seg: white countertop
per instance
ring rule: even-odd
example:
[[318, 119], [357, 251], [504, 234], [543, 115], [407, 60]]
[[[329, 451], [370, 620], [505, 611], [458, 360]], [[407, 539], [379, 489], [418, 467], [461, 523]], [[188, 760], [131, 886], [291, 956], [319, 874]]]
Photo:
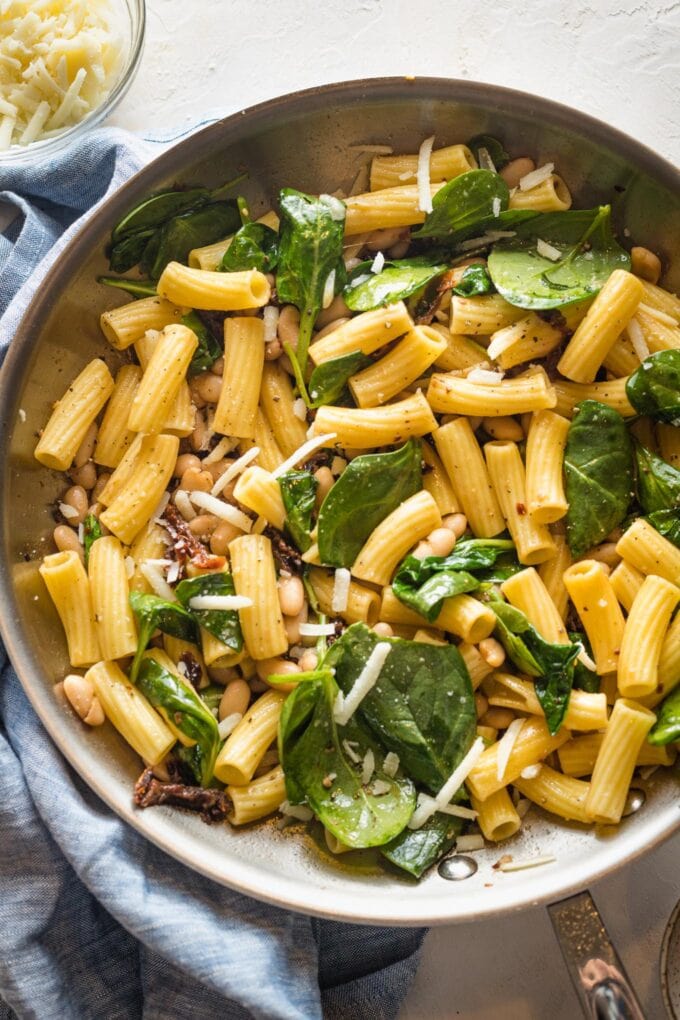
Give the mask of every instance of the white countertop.
[[[409, 74], [457, 77], [500, 84], [547, 96], [599, 117], [638, 138], [671, 160], [680, 161], [680, 6], [672, 1], [654, 4], [646, 0], [591, 0], [483, 3], [478, 0], [350, 0], [319, 3], [312, 0], [280, 0], [266, 4], [245, 0], [147, 0], [148, 28], [146, 49], [138, 78], [111, 121], [141, 134], [164, 135], [296, 89], [344, 79]], [[401, 1020], [435, 1020], [458, 1016], [471, 1020], [572, 1020], [581, 1014], [544, 909], [535, 909], [497, 920], [437, 929], [430, 933], [417, 978], [401, 1014]], [[680, 835], [642, 860], [594, 886], [593, 893], [650, 1020], [664, 1017], [658, 977], [658, 953], [665, 924], [680, 894]]]

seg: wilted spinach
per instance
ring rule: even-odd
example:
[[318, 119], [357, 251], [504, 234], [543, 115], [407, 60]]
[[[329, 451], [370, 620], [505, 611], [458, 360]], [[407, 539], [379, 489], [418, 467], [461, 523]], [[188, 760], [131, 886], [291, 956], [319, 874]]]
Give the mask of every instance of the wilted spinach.
[[[616, 241], [612, 232], [609, 205], [591, 210], [575, 210], [540, 214], [515, 228], [515, 236], [495, 242], [488, 257], [488, 269], [496, 289], [510, 304], [529, 309], [550, 309], [592, 297], [598, 292], [615, 269], [630, 269], [630, 256]], [[537, 245], [540, 239], [560, 253], [555, 261], [539, 253]]]
[[[433, 623], [441, 611], [444, 600], [455, 595], [476, 590], [480, 586], [481, 580], [472, 575], [472, 571], [482, 571], [494, 566], [500, 557], [506, 557], [514, 548], [512, 541], [500, 539], [474, 539], [459, 542], [451, 553], [445, 557], [432, 556], [421, 559], [409, 555], [400, 565], [392, 583], [393, 592], [398, 599]], [[514, 556], [514, 572], [520, 569]]]
[[84, 554], [85, 566], [88, 566], [91, 547], [96, 540], [102, 537], [103, 533], [102, 527], [98, 519], [94, 514], [88, 513], [85, 518], [83, 528], [84, 528], [83, 537]]
[[211, 331], [194, 310], [182, 316], [181, 322], [194, 332], [198, 340], [198, 344], [191, 361], [188, 372], [191, 377], [209, 369], [215, 361], [224, 355], [223, 349]]
[[386, 860], [418, 879], [441, 857], [450, 850], [466, 823], [460, 818], [440, 813], [436, 813], [418, 829], [414, 830], [406, 828], [392, 841], [381, 848], [380, 852]]
[[661, 535], [680, 548], [680, 509], [674, 509], [672, 510], [662, 510], [656, 511], [648, 515], [648, 521]]
[[640, 367], [630, 376], [626, 385], [626, 394], [630, 402], [639, 414], [648, 415], [656, 420], [674, 425], [680, 425], [680, 350], [671, 349], [657, 352], [644, 360]]
[[383, 269], [378, 273], [371, 273], [371, 262], [365, 262], [355, 268], [343, 292], [344, 301], [352, 311], [367, 311], [403, 300], [423, 289], [426, 285], [444, 273], [448, 267], [446, 263], [434, 262], [426, 256], [417, 256], [410, 259], [386, 261]]
[[205, 574], [181, 581], [174, 591], [181, 605], [188, 609], [199, 625], [235, 652], [241, 652], [243, 645], [243, 639], [237, 610], [199, 610], [189, 608], [190, 600], [198, 596], [214, 595], [227, 596], [236, 594], [231, 575], [225, 572]]
[[478, 162], [480, 162], [479, 152], [480, 148], [485, 148], [489, 156], [497, 170], [501, 169], [509, 163], [510, 158], [500, 141], [493, 136], [485, 134], [480, 134], [475, 136], [467, 143]]
[[156, 286], [155, 282], [148, 280], [140, 280], [102, 275], [97, 278], [97, 282], [104, 285], [127, 292], [135, 299], [152, 296], [156, 296]]
[[301, 552], [305, 552], [311, 546], [312, 542], [310, 535], [313, 513], [318, 482], [310, 472], [304, 471], [289, 471], [278, 478], [279, 485], [286, 514], [286, 529]]
[[[389, 777], [380, 768], [385, 752], [356, 718], [340, 728], [333, 719], [333, 708], [338, 688], [331, 674], [326, 672], [323, 679], [316, 679], [297, 687], [285, 702], [279, 725], [279, 753], [285, 776], [288, 799], [293, 803], [307, 803], [328, 830], [347, 846], [361, 848], [381, 845], [390, 841], [407, 826], [415, 805], [415, 790], [411, 781], [403, 776]], [[377, 768], [367, 786], [361, 783], [362, 759], [369, 749], [374, 753]], [[351, 762], [342, 742], [351, 742], [359, 762]]]
[[[581, 661], [577, 659], [574, 664], [574, 678], [573, 687], [591, 693], [599, 693], [601, 684], [600, 676], [591, 670]], [[588, 655], [592, 657], [592, 649], [588, 640], [587, 636], [578, 632], [570, 632], [569, 637], [572, 643], [582, 645]]]
[[485, 266], [480, 264], [474, 264], [465, 268], [460, 280], [457, 285], [452, 288], [452, 293], [457, 296], [466, 297], [480, 296], [494, 292], [495, 288], [487, 270]]
[[657, 720], [647, 737], [647, 742], [655, 746], [662, 746], [680, 740], [680, 687], [675, 687], [661, 703], [657, 710]]
[[272, 272], [278, 264], [278, 235], [274, 230], [264, 224], [255, 222], [246, 222], [236, 233], [225, 253], [218, 267], [218, 271], [241, 271], [255, 269], [265, 273]]
[[334, 667], [337, 685], [345, 694], [351, 689], [377, 643], [388, 639], [391, 648], [376, 684], [360, 703], [356, 716], [375, 736], [385, 748], [398, 754], [403, 772], [436, 794], [468, 751], [475, 734], [476, 719], [471, 682], [463, 660], [454, 645], [439, 646], [397, 638], [383, 639], [361, 623], [351, 625], [330, 648], [324, 660], [324, 667]]
[[325, 497], [318, 514], [318, 536], [319, 554], [322, 565], [350, 567], [370, 534], [383, 520], [405, 500], [421, 489], [421, 463], [420, 444], [411, 438], [403, 447], [388, 453], [363, 455], [353, 459]]
[[335, 292], [344, 284], [344, 263], [342, 259], [342, 247], [344, 234], [345, 206], [339, 199], [326, 195], [315, 198], [290, 188], [284, 188], [280, 193], [280, 208], [279, 263], [277, 277], [277, 292], [281, 302], [294, 304], [300, 312], [300, 328], [296, 352], [286, 344], [286, 349], [293, 366], [298, 368], [296, 375], [303, 396], [308, 347], [315, 319], [321, 309], [323, 296], [331, 273], [335, 274]]
[[212, 713], [190, 684], [158, 662], [151, 652], [145, 654], [138, 673], [137, 686], [154, 707], [162, 710], [168, 720], [188, 739], [196, 742], [196, 752], [191, 757], [191, 762], [196, 768], [196, 779], [203, 786], [207, 786], [212, 778], [215, 761], [220, 745], [220, 739], [216, 720]]
[[349, 378], [372, 363], [372, 359], [359, 350], [324, 361], [313, 369], [309, 382], [308, 389], [310, 401], [308, 405], [312, 408], [317, 408], [327, 404], [337, 404], [350, 395], [347, 386]]
[[198, 636], [195, 620], [191, 614], [178, 603], [168, 601], [154, 594], [146, 594], [138, 592], [130, 592], [129, 600], [137, 623], [138, 639], [138, 647], [129, 673], [131, 682], [135, 683], [144, 652], [153, 634], [157, 629], [172, 636], [194, 643]]
[[633, 485], [633, 456], [631, 442], [622, 417], [617, 411], [597, 401], [586, 400], [581, 403], [569, 429], [564, 458], [567, 497], [569, 508], [566, 517], [567, 539], [573, 557], [578, 558], [588, 549], [599, 542], [624, 520], [630, 502]]
[[433, 207], [422, 226], [411, 235], [415, 238], [431, 238], [453, 243], [482, 229], [498, 219], [500, 213], [508, 209], [509, 189], [501, 177], [489, 170], [471, 170], [451, 180], [436, 193], [432, 200]]
[[639, 443], [635, 443], [635, 455], [638, 499], [645, 513], [650, 514], [660, 511], [673, 511], [680, 507], [680, 472], [670, 464]]
[[508, 655], [520, 671], [535, 678], [535, 689], [551, 734], [555, 734], [561, 726], [567, 709], [574, 680], [574, 665], [582, 647], [577, 644], [554, 644], [546, 641], [530, 623], [524, 613], [497, 597], [491, 597], [488, 602], [497, 617], [496, 632]]

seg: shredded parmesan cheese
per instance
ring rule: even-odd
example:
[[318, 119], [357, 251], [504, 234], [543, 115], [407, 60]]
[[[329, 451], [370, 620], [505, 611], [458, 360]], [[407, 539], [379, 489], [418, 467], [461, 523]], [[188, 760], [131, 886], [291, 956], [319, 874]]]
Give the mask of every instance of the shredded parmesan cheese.
[[371, 273], [375, 274], [379, 274], [384, 267], [385, 263], [385, 258], [383, 253], [379, 251], [376, 255], [371, 265], [370, 269]]
[[519, 191], [527, 191], [532, 189], [551, 177], [554, 170], [554, 163], [549, 162], [523, 176], [519, 181]]
[[142, 561], [139, 567], [141, 573], [148, 582], [156, 595], [167, 600], [173, 602], [177, 600], [174, 592], [163, 576], [162, 569], [151, 562], [147, 561]]
[[462, 853], [484, 849], [485, 843], [483, 836], [480, 834], [471, 834], [469, 835], [459, 836], [456, 841], [456, 852]]
[[560, 250], [539, 238], [537, 239], [536, 248], [539, 255], [551, 261], [555, 262], [559, 261], [562, 256], [562, 254]]
[[497, 196], [492, 199], [492, 212], [494, 217], [496, 218], [500, 215], [501, 209], [501, 199]]
[[70, 505], [60, 501], [59, 506], [59, 510], [61, 514], [65, 519], [70, 520], [79, 516], [79, 511]]
[[335, 633], [335, 628], [334, 624], [322, 624], [300, 623], [298, 629], [301, 636], [306, 637], [329, 636]]
[[475, 367], [468, 374], [466, 378], [471, 382], [483, 385], [494, 385], [500, 383], [504, 377], [504, 373], [500, 371], [491, 371], [483, 368]]
[[417, 806], [408, 824], [409, 829], [417, 829], [427, 822], [431, 816], [443, 806], [452, 806], [450, 802], [478, 761], [485, 749], [483, 738], [478, 737], [463, 759], [434, 798], [424, 795], [419, 795]]
[[196, 610], [228, 611], [249, 608], [253, 605], [252, 600], [248, 597], [236, 595], [202, 595], [193, 597], [189, 601], [189, 608]]
[[221, 740], [225, 740], [236, 727], [243, 717], [242, 713], [235, 712], [225, 717], [218, 725], [218, 732]]
[[374, 648], [350, 691], [345, 695], [339, 690], [333, 709], [333, 719], [340, 725], [346, 725], [364, 698], [376, 684], [387, 657], [391, 651], [392, 647], [388, 642], [379, 642]]
[[298, 463], [307, 459], [318, 449], [322, 448], [331, 440], [336, 438], [336, 433], [330, 433], [320, 436], [314, 436], [301, 445], [296, 451], [272, 472], [273, 477], [278, 478], [297, 465]]
[[513, 237], [516, 235], [516, 231], [509, 231], [498, 230], [487, 232], [483, 235], [460, 242], [456, 247], [458, 252], [463, 252], [472, 251], [479, 248], [483, 248], [501, 239]]
[[545, 855], [516, 861], [511, 859], [507, 861], [501, 861], [497, 869], [503, 872], [513, 872], [532, 868], [555, 862], [557, 858], [553, 855]]
[[104, 102], [116, 84], [123, 66], [125, 47], [121, 34], [116, 29], [115, 5], [108, 0], [62, 0], [58, 3], [32, 0], [5, 0], [0, 6], [2, 29], [0, 37], [0, 149], [7, 150], [13, 145], [27, 145], [42, 138], [47, 138], [75, 125]]
[[499, 782], [503, 780], [511, 752], [522, 728], [526, 720], [522, 718], [512, 720], [505, 733], [499, 742], [497, 756], [497, 778]]
[[376, 779], [371, 783], [370, 792], [376, 796], [381, 796], [391, 791], [391, 784], [382, 779]]
[[335, 570], [333, 590], [331, 604], [331, 609], [333, 613], [342, 613], [347, 609], [351, 578], [351, 573], [349, 569], [340, 567]]
[[279, 807], [279, 812], [285, 816], [304, 821], [309, 821], [314, 817], [312, 810], [303, 805], [292, 805], [286, 799]]
[[209, 512], [222, 519], [228, 521], [238, 528], [247, 533], [251, 531], [253, 522], [247, 515], [233, 506], [224, 502], [213, 495], [200, 491], [190, 492], [190, 497], [194, 505]]
[[650, 350], [641, 327], [637, 319], [633, 317], [626, 328], [627, 335], [630, 340], [636, 355], [642, 362], [650, 356]]
[[433, 207], [430, 184], [430, 164], [433, 145], [435, 136], [433, 135], [423, 141], [419, 149], [416, 180], [418, 192], [418, 208], [427, 214], [431, 212]]
[[480, 168], [488, 170], [494, 173], [498, 172], [488, 150], [486, 147], [479, 147], [478, 152], [478, 159]]
[[224, 437], [202, 461], [202, 466], [207, 466], [218, 462], [237, 447], [238, 443], [238, 439], [231, 437]]
[[188, 492], [186, 490], [178, 489], [174, 494], [174, 503], [185, 521], [189, 521], [197, 516], [195, 511], [191, 503]]
[[298, 396], [293, 403], [293, 413], [300, 421], [306, 422], [307, 418], [307, 408], [304, 399]]
[[345, 752], [351, 761], [355, 764], [362, 762], [362, 757], [356, 751], [357, 743], [353, 741], [343, 740], [342, 745]]
[[382, 770], [384, 774], [391, 778], [395, 777], [399, 768], [400, 762], [398, 755], [395, 752], [389, 751], [385, 757]]
[[537, 777], [540, 773], [542, 769], [542, 765], [539, 763], [525, 767], [520, 774], [522, 779], [533, 779]]
[[254, 446], [235, 461], [217, 478], [211, 490], [211, 496], [218, 496], [235, 477], [244, 471], [244, 470], [260, 453], [259, 447]]
[[334, 269], [329, 273], [325, 283], [322, 298], [322, 308], [325, 309], [329, 307], [334, 300], [335, 292], [335, 286], [336, 270]]
[[271, 342], [277, 338], [277, 331], [280, 312], [278, 307], [271, 305], [266, 305], [263, 310], [264, 332], [264, 340], [265, 344]]
[[370, 781], [375, 770], [375, 758], [374, 753], [370, 748], [364, 756], [362, 764], [362, 772], [361, 779], [362, 785], [367, 785]]

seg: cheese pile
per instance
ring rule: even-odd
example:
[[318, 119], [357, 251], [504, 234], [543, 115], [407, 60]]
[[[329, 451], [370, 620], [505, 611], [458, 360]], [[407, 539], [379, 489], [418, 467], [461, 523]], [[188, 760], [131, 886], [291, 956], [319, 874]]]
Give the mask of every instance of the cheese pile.
[[53, 136], [74, 125], [103, 103], [117, 82], [124, 59], [123, 33], [115, 29], [115, 9], [109, 0], [0, 0], [0, 152], [15, 144], [26, 145], [36, 140]]

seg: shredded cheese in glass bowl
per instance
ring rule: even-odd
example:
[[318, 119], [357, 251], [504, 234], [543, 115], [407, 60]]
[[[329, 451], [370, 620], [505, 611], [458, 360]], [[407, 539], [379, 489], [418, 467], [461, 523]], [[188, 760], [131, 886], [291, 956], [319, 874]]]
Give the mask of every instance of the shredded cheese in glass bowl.
[[143, 0], [0, 0], [0, 163], [28, 162], [38, 155], [47, 155], [63, 147], [105, 118], [119, 102], [132, 81], [140, 60], [144, 36], [145, 14]]

